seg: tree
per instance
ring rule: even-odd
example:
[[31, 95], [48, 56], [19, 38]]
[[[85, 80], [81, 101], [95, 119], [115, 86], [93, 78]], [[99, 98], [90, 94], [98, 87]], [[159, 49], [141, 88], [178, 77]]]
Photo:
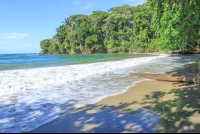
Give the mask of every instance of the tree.
[[45, 39], [40, 42], [40, 46], [42, 50], [43, 53], [48, 53], [48, 48], [50, 45], [50, 40], [49, 39]]
[[[144, 4], [136, 7], [127, 5], [116, 7], [110, 8], [109, 12], [99, 11], [94, 11], [90, 16], [81, 14], [73, 15], [68, 18], [64, 20], [63, 24], [56, 29], [56, 33], [53, 38], [45, 41], [41, 44], [49, 44], [47, 45], [42, 45], [42, 52], [47, 53], [68, 53], [72, 52], [79, 53], [85, 51], [90, 51], [94, 53], [109, 52], [122, 52], [122, 51], [126, 52], [132, 49], [135, 49], [141, 51], [148, 51], [157, 50], [160, 43], [159, 40], [160, 35], [158, 34], [154, 35], [155, 31], [151, 27], [152, 18], [152, 14], [153, 10], [151, 10], [149, 4]], [[161, 29], [158, 30], [162, 33]]]
[[166, 50], [167, 51], [171, 50], [184, 49], [182, 48], [188, 49], [192, 49], [198, 47], [200, 42], [199, 43], [200, 35], [199, 37], [200, 25], [200, 1], [198, 0], [147, 0], [147, 2], [155, 12], [154, 13], [152, 23], [152, 28], [156, 31], [158, 31], [156, 35], [159, 35], [162, 42], [162, 48]]
[[85, 21], [83, 21], [80, 25], [78, 31], [78, 40], [80, 44], [80, 50], [82, 50], [82, 46], [85, 42], [85, 41], [87, 34], [87, 30], [88, 32], [87, 26]]
[[133, 33], [133, 39], [132, 37], [134, 44], [134, 48], [138, 50], [145, 51], [152, 51], [154, 49], [155, 52], [155, 47], [152, 47], [151, 41], [153, 41], [152, 38], [153, 38], [152, 33], [153, 32], [150, 27], [151, 26], [152, 12], [149, 5], [145, 3], [146, 4], [141, 5], [138, 5], [135, 9], [133, 15], [133, 25], [134, 25], [132, 29]]

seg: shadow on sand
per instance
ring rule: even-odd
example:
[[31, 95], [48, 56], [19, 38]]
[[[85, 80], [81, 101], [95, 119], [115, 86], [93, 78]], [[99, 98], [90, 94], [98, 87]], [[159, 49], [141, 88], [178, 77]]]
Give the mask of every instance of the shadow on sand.
[[[183, 83], [175, 83], [173, 84], [179, 88], [173, 89], [169, 92], [161, 92], [163, 91], [153, 92], [145, 96], [144, 97], [142, 102], [122, 103], [118, 106], [98, 105], [96, 104], [83, 107], [77, 108], [72, 109], [63, 114], [57, 119], [50, 123], [42, 126], [31, 132], [58, 132], [92, 132], [96, 133], [103, 132], [110, 132], [108, 133], [117, 132], [183, 132], [199, 132], [200, 130], [200, 85]], [[142, 105], [142, 108], [135, 110], [129, 106], [133, 105], [137, 105], [135, 104]], [[173, 98], [167, 100], [163, 100], [163, 97], [170, 94], [173, 94]]]
[[[172, 89], [168, 92], [163, 92], [161, 88], [160, 91], [152, 92], [148, 94], [143, 97], [143, 101], [134, 101], [131, 103], [121, 103], [117, 106], [103, 105], [98, 105], [96, 104], [78, 108], [71, 109], [52, 122], [42, 126], [31, 132], [34, 132], [86, 132], [92, 132], [96, 133], [103, 132], [108, 132], [110, 133], [115, 132], [119, 133], [120, 132], [180, 132], [184, 133], [199, 132], [200, 130], [200, 84], [195, 84], [179, 82], [173, 83], [176, 88]], [[185, 65], [183, 69], [174, 68], [176, 72], [189, 73], [200, 73], [200, 62], [196, 62], [194, 63]], [[174, 60], [174, 64], [178, 62], [183, 63], [190, 61], [193, 57], [189, 55], [185, 56], [178, 56], [182, 58]], [[142, 107], [138, 109], [132, 108], [131, 105], [139, 105]], [[173, 97], [167, 100], [163, 99], [168, 95], [172, 95]], [[175, 71], [166, 72], [166, 74], [174, 72]]]

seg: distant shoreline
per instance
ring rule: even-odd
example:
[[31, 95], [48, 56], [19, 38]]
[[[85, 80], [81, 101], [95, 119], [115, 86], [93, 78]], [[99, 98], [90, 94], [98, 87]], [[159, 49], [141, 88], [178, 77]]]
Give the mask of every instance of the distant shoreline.
[[116, 54], [125, 53], [129, 53], [144, 54], [148, 54], [146, 53], [155, 54], [200, 54], [200, 51], [179, 51], [171, 52], [173, 51], [166, 52], [160, 51], [156, 52], [158, 51], [154, 52], [150, 52], [136, 51], [131, 51], [127, 52], [115, 52], [117, 53], [111, 52], [105, 52], [99, 53], [95, 52], [97, 53], [93, 53], [81, 52], [83, 53], [79, 52], [78, 53], [76, 52], [62, 53], [42, 53], [42, 52], [38, 54]]

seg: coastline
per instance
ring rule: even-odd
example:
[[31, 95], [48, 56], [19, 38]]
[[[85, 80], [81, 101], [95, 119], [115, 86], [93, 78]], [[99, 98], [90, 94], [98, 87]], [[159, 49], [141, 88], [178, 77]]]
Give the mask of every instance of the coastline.
[[[184, 83], [159, 81], [153, 80], [148, 81], [143, 81], [138, 83], [134, 86], [130, 88], [125, 92], [121, 94], [116, 95], [105, 98], [94, 104], [89, 105], [77, 108], [70, 109], [53, 121], [44, 125], [43, 125], [31, 132], [37, 133], [44, 132], [101, 132], [199, 132], [200, 120], [200, 115], [198, 111], [200, 111], [200, 106], [199, 102], [200, 94], [200, 85]], [[185, 69], [187, 72], [192, 69], [196, 70], [190, 66], [186, 65], [189, 70]]]
[[144, 54], [149, 54], [147, 53], [152, 54], [200, 54], [200, 51], [183, 51], [185, 50], [181, 51], [173, 51], [175, 52], [170, 51], [166, 52], [162, 51], [154, 51], [156, 52], [149, 51], [145, 51], [147, 52], [143, 51], [131, 50], [127, 52], [108, 52], [110, 51], [106, 52], [90, 52], [86, 51], [80, 52], [76, 52], [72, 51], [71, 53], [71, 51], [66, 53], [44, 53], [40, 52], [39, 54], [118, 54], [125, 53], [123, 54], [128, 53]]
[[[51, 84], [55, 85], [55, 82], [65, 83], [67, 84], [56, 84], [59, 86], [54, 86], [50, 88], [44, 88], [43, 90], [39, 90], [31, 92], [25, 92], [17, 96], [8, 96], [2, 97], [2, 100], [6, 100], [2, 104], [1, 110], [3, 115], [0, 117], [4, 120], [0, 120], [1, 121], [10, 120], [1, 125], [1, 132], [26, 132], [31, 131], [44, 124], [52, 121], [57, 118], [60, 114], [65, 112], [71, 108], [75, 107], [82, 106], [89, 104], [93, 104], [102, 99], [108, 96], [116, 95], [127, 91], [130, 86], [133, 86], [133, 82], [140, 80], [140, 79], [128, 76], [129, 72], [157, 73], [162, 73], [179, 68], [183, 68], [182, 66], [187, 63], [192, 63], [195, 59], [199, 59], [199, 55], [189, 56], [168, 55], [164, 55], [159, 58], [154, 57], [130, 59], [121, 61], [106, 62], [106, 64], [102, 63], [88, 64], [77, 66], [66, 66], [53, 68], [33, 69], [34, 70], [9, 71], [9, 73], [1, 73], [1, 77], [5, 74], [10, 75], [14, 82], [15, 76], [18, 80], [19, 77], [23, 83], [20, 84], [21, 88], [25, 82], [37, 82], [37, 85], [33, 84], [30, 86], [36, 86], [41, 87], [42, 85]], [[105, 72], [107, 69], [108, 73], [98, 75], [94, 75], [94, 77], [87, 77], [79, 81], [67, 82], [67, 83], [62, 80], [67, 80], [73, 78], [73, 79], [82, 77], [82, 71], [86, 74]], [[76, 77], [65, 77], [68, 76], [75, 76], [70, 73], [71, 69], [73, 69], [73, 74], [77, 74]], [[131, 116], [138, 119], [141, 116], [135, 115]], [[38, 77], [33, 77], [33, 75], [30, 75], [30, 79], [28, 74], [34, 74]], [[145, 114], [144, 110], [139, 109], [143, 114]], [[144, 125], [144, 121], [140, 121], [140, 124]], [[147, 132], [154, 132], [152, 129]], [[46, 80], [46, 76], [48, 76], [49, 80]], [[110, 116], [115, 119], [117, 117]], [[103, 122], [108, 118], [104, 118]], [[19, 86], [13, 83], [14, 86]], [[137, 66], [133, 67], [136, 63]], [[114, 110], [111, 107], [110, 110]], [[15, 117], [13, 118], [7, 118], [9, 117]], [[142, 64], [137, 64], [139, 63], [144, 63]], [[86, 72], [88, 68], [88, 73]], [[147, 129], [143, 126], [141, 127]], [[151, 60], [155, 58], [155, 60]], [[83, 101], [76, 101], [81, 100]]]
[[[64, 66], [56, 67], [33, 69], [23, 70], [17, 70], [5, 71], [0, 73], [0, 78], [6, 78], [5, 81], [1, 81], [0, 85], [5, 92], [11, 92], [10, 95], [1, 95], [1, 111], [2, 115], [0, 118], [0, 123], [4, 124], [0, 126], [1, 132], [27, 132], [35, 129], [38, 127], [55, 119], [62, 113], [71, 108], [88, 104], [93, 104], [98, 101], [105, 97], [121, 93], [126, 91], [131, 86], [133, 81], [138, 81], [137, 78], [126, 77], [129, 73], [129, 71], [133, 70], [134, 65], [136, 70], [138, 68], [137, 64], [141, 66], [149, 61], [155, 62], [159, 58], [156, 56], [145, 57], [142, 57], [117, 61], [116, 61], [77, 65]], [[11, 81], [8, 86], [10, 85], [11, 90], [7, 90], [6, 83], [7, 78]], [[20, 92], [12, 95], [12, 92], [17, 92], [16, 89]], [[5, 75], [9, 76], [10, 77], [5, 77]], [[41, 90], [36, 90], [39, 88]], [[20, 83], [18, 82], [20, 79]]]
[[[41, 54], [123, 54], [121, 53], [126, 54], [135, 54], [133, 53], [138, 54], [173, 54], [171, 53], [173, 52], [143, 52], [133, 51], [131, 52], [115, 52], [117, 53], [112, 52], [108, 52], [96, 53], [98, 52], [94, 53], [87, 53], [85, 52], [81, 53], [77, 52], [79, 53], [74, 52], [70, 53], [38, 53]], [[174, 54], [179, 54], [177, 53], [173, 53]], [[196, 53], [191, 53], [194, 54]]]
[[[77, 132], [87, 132], [91, 133], [108, 132], [110, 133], [115, 132], [177, 132], [196, 132], [200, 131], [199, 125], [200, 123], [200, 115], [196, 109], [200, 110], [200, 107], [191, 106], [186, 108], [187, 105], [194, 105], [191, 100], [189, 101], [185, 97], [180, 100], [185, 102], [184, 107], [181, 107], [181, 111], [184, 112], [179, 114], [180, 110], [178, 109], [179, 105], [173, 107], [169, 107], [166, 103], [172, 102], [177, 103], [177, 101], [182, 93], [187, 92], [188, 97], [196, 95], [196, 96], [200, 97], [200, 85], [181, 83], [174, 82], [156, 81], [151, 81], [145, 81], [137, 83], [134, 87], [129, 88], [127, 92], [117, 95], [107, 97], [96, 103], [78, 108], [74, 108], [67, 111], [63, 114], [53, 121], [47, 124], [43, 125], [31, 132], [32, 133], [40, 133], [53, 132], [57, 133], [64, 132], [66, 133], [71, 132], [79, 133]], [[191, 113], [195, 114], [185, 116], [186, 112]], [[190, 126], [184, 126], [188, 124]], [[176, 93], [177, 90], [179, 94]]]

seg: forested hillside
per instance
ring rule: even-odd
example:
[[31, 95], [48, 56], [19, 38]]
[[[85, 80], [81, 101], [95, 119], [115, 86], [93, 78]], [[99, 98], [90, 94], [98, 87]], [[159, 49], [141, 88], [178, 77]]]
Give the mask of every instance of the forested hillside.
[[50, 39], [46, 39], [42, 40], [40, 44], [42, 51], [42, 53], [46, 54], [61, 53], [111, 53], [135, 51], [140, 51], [144, 52], [177, 50], [182, 49], [195, 51], [195, 50], [199, 49], [200, 39], [200, 0], [161, 0], [157, 1], [153, 0], [147, 0], [147, 3], [135, 7], [133, 6], [125, 5], [118, 7], [109, 8], [108, 12], [100, 11], [93, 11], [93, 14], [89, 15], [90, 16], [80, 14], [71, 16], [64, 21], [63, 24], [56, 29], [56, 34]]

